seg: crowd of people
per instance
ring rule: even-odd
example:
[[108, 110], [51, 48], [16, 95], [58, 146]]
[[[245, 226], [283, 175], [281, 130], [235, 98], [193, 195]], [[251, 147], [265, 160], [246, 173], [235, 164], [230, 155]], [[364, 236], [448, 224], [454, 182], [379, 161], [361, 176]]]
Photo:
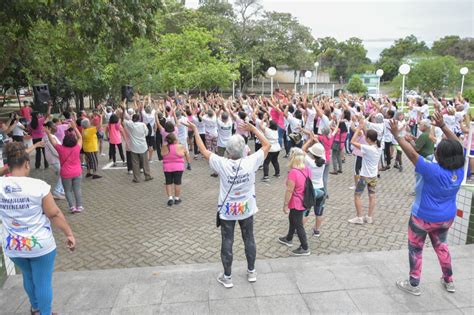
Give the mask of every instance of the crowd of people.
[[[253, 283], [257, 278], [255, 266], [256, 248], [253, 230], [254, 215], [258, 210], [255, 189], [259, 169], [263, 169], [262, 182], [271, 183], [270, 164], [275, 178], [286, 175], [286, 189], [283, 202], [283, 212], [288, 215], [289, 226], [286, 234], [276, 241], [291, 248], [296, 234], [301, 245], [291, 252], [296, 256], [311, 255], [305, 225], [313, 209], [316, 218], [310, 234], [315, 237], [321, 236], [326, 199], [341, 192], [329, 191], [328, 179], [347, 171], [354, 175], [354, 193], [355, 217], [347, 219], [350, 224], [375, 224], [377, 181], [381, 173], [390, 171], [394, 160], [393, 168], [404, 171], [402, 153], [415, 165], [415, 196], [408, 232], [410, 263], [410, 279], [397, 282], [399, 288], [416, 295], [420, 295], [421, 255], [425, 238], [429, 234], [443, 270], [442, 283], [449, 292], [454, 292], [450, 255], [446, 243], [447, 232], [454, 219], [456, 194], [464, 177], [463, 168], [466, 152], [473, 154], [474, 147], [467, 144], [470, 128], [469, 101], [460, 95], [451, 100], [436, 98], [430, 93], [435, 107], [431, 111], [426, 99], [408, 99], [406, 113], [390, 98], [359, 97], [342, 93], [335, 97], [302, 95], [276, 89], [271, 97], [244, 96], [234, 99], [215, 94], [194, 97], [182, 96], [153, 99], [150, 95], [142, 96], [136, 95], [133, 102], [124, 101], [117, 106], [100, 105], [90, 113], [68, 110], [55, 117], [51, 116], [51, 106], [44, 115], [35, 112], [26, 104], [5, 123], [0, 126], [0, 148], [2, 167], [0, 215], [7, 232], [3, 248], [23, 272], [25, 289], [29, 297], [33, 313], [49, 314], [51, 305], [51, 276], [55, 253], [55, 245], [50, 226], [50, 220], [64, 232], [70, 249], [76, 247], [73, 234], [53, 199], [66, 199], [71, 213], [82, 213], [84, 209], [81, 186], [84, 178], [95, 180], [103, 178], [99, 173], [99, 156], [103, 156], [108, 141], [110, 167], [117, 167], [117, 152], [128, 173], [133, 175], [132, 182], [139, 183], [143, 172], [145, 181], [153, 180], [150, 169], [155, 150], [163, 169], [168, 206], [180, 205], [182, 198], [182, 179], [185, 172], [192, 171], [192, 160], [207, 159], [212, 170], [210, 176], [219, 178], [219, 194], [216, 212], [216, 225], [221, 228], [222, 238], [221, 256], [224, 270], [216, 279], [226, 288], [232, 287], [232, 248], [236, 221], [240, 224], [248, 265], [248, 280]], [[35, 168], [51, 168], [59, 176], [52, 191], [46, 183], [28, 177], [30, 166], [28, 152], [35, 151]], [[288, 174], [281, 174], [280, 153], [288, 160]], [[368, 210], [364, 211], [361, 197], [367, 187], [369, 198]], [[345, 169], [344, 164], [348, 156], [354, 156], [354, 170]], [[27, 147], [23, 145], [25, 135], [31, 135], [33, 146]], [[40, 279], [34, 275], [39, 272], [46, 274]]]

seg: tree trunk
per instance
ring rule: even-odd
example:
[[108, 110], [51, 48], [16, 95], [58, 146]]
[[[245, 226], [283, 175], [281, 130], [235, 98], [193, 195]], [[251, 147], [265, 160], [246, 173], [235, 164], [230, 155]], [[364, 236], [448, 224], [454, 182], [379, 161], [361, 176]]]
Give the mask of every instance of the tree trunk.
[[84, 110], [84, 96], [83, 92], [80, 92], [79, 95], [79, 107], [81, 111]]
[[2, 104], [0, 106], [1, 107], [3, 108], [6, 102], [6, 89], [3, 89], [2, 92], [3, 99], [2, 100]]
[[19, 89], [15, 89], [15, 91], [17, 98], [19, 106], [20, 110], [21, 108], [21, 103], [19, 93]]

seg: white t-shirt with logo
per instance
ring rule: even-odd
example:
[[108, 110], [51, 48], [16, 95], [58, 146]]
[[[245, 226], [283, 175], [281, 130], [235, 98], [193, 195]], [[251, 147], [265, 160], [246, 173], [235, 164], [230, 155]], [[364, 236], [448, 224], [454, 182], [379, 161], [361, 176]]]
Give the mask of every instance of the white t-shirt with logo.
[[217, 146], [220, 147], [225, 148], [227, 144], [227, 142], [232, 135], [232, 129], [233, 123], [229, 118], [226, 123], [219, 119], [218, 121], [217, 119], [218, 131], [218, 135]]
[[0, 177], [0, 215], [3, 225], [3, 232], [2, 239], [4, 252], [9, 257], [31, 258], [45, 255], [51, 252], [57, 247], [53, 236], [50, 221], [43, 212], [42, 203], [43, 198], [49, 194], [50, 190], [50, 186], [44, 181], [28, 177]]
[[378, 171], [378, 165], [381, 154], [381, 150], [377, 147], [373, 145], [363, 144], [361, 146], [362, 161], [362, 165], [360, 173], [360, 176], [371, 178], [377, 177]]
[[271, 146], [269, 152], [279, 152], [281, 149], [281, 147], [279, 143], [278, 130], [273, 130], [267, 127], [268, 128], [265, 128], [264, 134]]
[[[252, 216], [258, 211], [255, 192], [255, 178], [258, 168], [263, 164], [264, 158], [264, 153], [261, 148], [256, 153], [238, 160], [233, 160], [222, 157], [215, 154], [211, 154], [209, 161], [211, 168], [219, 174], [220, 182], [220, 189], [218, 201], [218, 209], [220, 209], [220, 218], [224, 220], [242, 220]], [[237, 170], [240, 162], [240, 167], [238, 171]]]
[[206, 116], [203, 116], [203, 119], [205, 130], [206, 135], [210, 135], [212, 137], [216, 137], [218, 136], [217, 125], [217, 120], [215, 116], [211, 117], [207, 116], [209, 115], [204, 115]]
[[145, 123], [145, 125], [150, 124], [152, 130], [150, 136], [155, 136], [156, 134], [156, 121], [155, 110], [151, 110], [153, 111], [149, 114], [144, 110], [142, 110], [142, 113], [143, 123]]
[[189, 121], [188, 121], [187, 117], [181, 116], [178, 120], [179, 123], [177, 127], [177, 137], [180, 143], [183, 144], [187, 142], [188, 134], [188, 129], [186, 125], [183, 124], [188, 124]]
[[311, 170], [312, 176], [312, 180], [313, 188], [318, 189], [320, 189], [324, 187], [323, 176], [325, 167], [325, 163], [320, 167], [318, 167], [313, 159], [307, 155], [305, 157], [305, 165]]

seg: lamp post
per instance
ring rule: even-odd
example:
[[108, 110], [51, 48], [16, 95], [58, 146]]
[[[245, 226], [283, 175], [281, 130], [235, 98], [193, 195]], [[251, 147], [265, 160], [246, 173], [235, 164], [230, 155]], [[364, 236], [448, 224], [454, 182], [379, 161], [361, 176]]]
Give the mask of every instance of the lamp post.
[[377, 95], [379, 99], [380, 97], [380, 85], [381, 77], [382, 77], [384, 73], [383, 69], [378, 69], [376, 72], [376, 74], [378, 78]]
[[267, 70], [267, 74], [270, 76], [271, 80], [271, 96], [273, 96], [273, 77], [274, 77], [276, 73], [276, 69], [275, 67], [271, 67]]
[[461, 88], [461, 94], [462, 96], [464, 86], [464, 82], [465, 76], [468, 72], [468, 68], [466, 67], [462, 67], [460, 70], [460, 74], [462, 75]]
[[399, 68], [399, 72], [402, 76], [402, 92], [401, 107], [402, 113], [404, 110], [404, 106], [405, 88], [405, 77], [410, 71], [410, 66], [407, 64], [402, 64]]
[[232, 99], [235, 100], [235, 81], [232, 81]]
[[318, 72], [319, 62], [315, 62], [314, 64], [315, 68], [315, 82], [313, 88], [313, 97], [317, 92], [317, 86]]
[[309, 95], [309, 92], [310, 82], [309, 82], [312, 75], [312, 72], [310, 71], [306, 71], [305, 74], [305, 76], [307, 80], [307, 95]]

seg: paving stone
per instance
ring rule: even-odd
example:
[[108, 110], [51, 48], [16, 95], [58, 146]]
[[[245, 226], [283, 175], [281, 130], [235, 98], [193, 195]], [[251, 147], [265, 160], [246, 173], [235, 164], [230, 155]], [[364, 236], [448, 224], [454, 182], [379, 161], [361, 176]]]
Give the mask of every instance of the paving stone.
[[166, 280], [164, 281], [156, 281], [138, 282], [130, 283], [122, 287], [115, 302], [114, 307], [117, 308], [159, 304], [161, 303], [164, 288], [166, 284]]
[[282, 273], [272, 273], [270, 274], [266, 274], [260, 275], [257, 281], [253, 286], [255, 293], [257, 297], [266, 296], [291, 294], [295, 294], [300, 293], [294, 279], [291, 279], [288, 274]]
[[238, 298], [236, 299], [226, 299], [214, 300], [209, 302], [210, 308], [210, 314], [232, 314], [239, 315], [237, 314], [246, 315], [260, 314], [259, 311], [257, 300], [256, 298]]
[[384, 288], [370, 288], [366, 289], [356, 289], [350, 290], [347, 292], [361, 313], [404, 313], [410, 311], [410, 305], [403, 304], [392, 297], [388, 293]]
[[189, 302], [185, 303], [161, 304], [159, 314], [165, 314], [174, 315], [172, 314], [181, 315], [193, 314], [200, 315], [210, 314], [209, 308], [209, 304], [206, 300], [206, 302]]
[[257, 297], [257, 301], [260, 314], [273, 314], [277, 315], [284, 314], [310, 314], [309, 310], [303, 298], [299, 295], [277, 295], [275, 296]]
[[114, 315], [150, 315], [159, 314], [160, 306], [161, 305], [147, 305], [145, 306], [138, 306], [128, 307], [114, 308], [111, 310], [109, 314]]
[[339, 291], [323, 292], [315, 293], [303, 294], [303, 298], [312, 314], [355, 314], [360, 313], [357, 307], [352, 300], [346, 291], [341, 290]]
[[177, 278], [166, 281], [165, 289], [163, 294], [162, 303], [172, 303], [189, 302], [208, 301], [209, 297], [209, 278], [193, 277], [187, 277], [183, 278]]

